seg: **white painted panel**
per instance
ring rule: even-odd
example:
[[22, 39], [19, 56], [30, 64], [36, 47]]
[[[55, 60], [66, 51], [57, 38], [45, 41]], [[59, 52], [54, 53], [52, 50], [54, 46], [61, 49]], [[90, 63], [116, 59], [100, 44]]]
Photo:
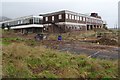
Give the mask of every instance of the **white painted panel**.
[[43, 25], [35, 24], [32, 24], [28, 25], [23, 25], [11, 27], [11, 29], [18, 29], [25, 28], [38, 27], [43, 27]]

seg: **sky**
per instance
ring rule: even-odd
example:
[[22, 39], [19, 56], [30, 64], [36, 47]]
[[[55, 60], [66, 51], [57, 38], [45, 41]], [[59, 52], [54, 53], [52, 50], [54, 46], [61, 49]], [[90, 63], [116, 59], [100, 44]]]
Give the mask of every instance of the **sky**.
[[89, 13], [95, 12], [102, 17], [102, 19], [106, 21], [108, 25], [106, 25], [110, 28], [113, 28], [117, 26], [118, 22], [118, 3], [120, 0], [1, 0], [0, 5], [0, 15], [5, 16], [11, 18], [15, 18], [24, 16], [33, 15], [37, 15], [45, 13], [53, 12], [63, 10], [69, 10], [75, 12], [86, 14], [91, 14]]

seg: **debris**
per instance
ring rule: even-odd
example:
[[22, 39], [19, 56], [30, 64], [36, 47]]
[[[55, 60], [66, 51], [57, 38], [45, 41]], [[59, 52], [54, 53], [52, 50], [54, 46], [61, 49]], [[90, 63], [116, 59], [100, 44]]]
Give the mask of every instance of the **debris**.
[[97, 44], [100, 44], [98, 41]]
[[105, 37], [103, 37], [98, 40], [96, 41], [99, 42], [100, 44], [107, 45], [117, 45], [118, 43], [116, 40], [107, 38]]

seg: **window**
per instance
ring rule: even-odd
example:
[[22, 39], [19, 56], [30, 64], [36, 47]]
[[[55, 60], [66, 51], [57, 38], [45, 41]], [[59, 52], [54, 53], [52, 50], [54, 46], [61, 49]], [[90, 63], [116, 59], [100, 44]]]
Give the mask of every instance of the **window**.
[[82, 27], [78, 27], [81, 29], [82, 29]]
[[75, 16], [75, 20], [77, 20], [77, 16]]
[[98, 19], [97, 22], [98, 23], [99, 23]]
[[91, 19], [89, 17], [88, 22], [91, 22]]
[[62, 19], [62, 15], [59, 15], [59, 19]]
[[14, 25], [17, 25], [18, 23], [18, 21], [14, 21]]
[[72, 29], [74, 29], [74, 26], [72, 26]]
[[74, 28], [77, 29], [77, 27]]
[[68, 14], [66, 14], [66, 19], [68, 19]]
[[71, 29], [71, 27], [68, 28]]
[[71, 19], [71, 16], [73, 15], [69, 15], [69, 19]]
[[85, 17], [83, 17], [83, 21], [85, 21]]
[[97, 22], [98, 23], [99, 23], [98, 19]]
[[98, 22], [101, 23], [101, 21]]
[[22, 19], [21, 21], [21, 25], [23, 23]]
[[88, 21], [88, 18], [86, 18], [86, 21]]
[[52, 16], [52, 21], [54, 21], [54, 16]]
[[92, 21], [93, 22], [94, 22], [93, 18]]
[[100, 23], [100, 21], [97, 22]]
[[94, 19], [95, 24], [96, 22], [96, 20]]
[[74, 19], [74, 15], [72, 15], [72, 19]]
[[20, 24], [20, 21], [18, 21], [18, 24]]
[[80, 21], [80, 16], [78, 16], [78, 17]]
[[39, 23], [39, 18], [34, 18], [34, 23]]
[[97, 23], [97, 20], [95, 20], [95, 23]]
[[77, 15], [77, 20], [79, 20], [79, 17]]
[[76, 29], [80, 29], [79, 25], [78, 27], [77, 25]]
[[9, 25], [9, 24], [10, 23], [6, 24]]
[[45, 17], [45, 21], [48, 21], [48, 17]]
[[82, 21], [82, 17], [80, 15], [80, 21]]

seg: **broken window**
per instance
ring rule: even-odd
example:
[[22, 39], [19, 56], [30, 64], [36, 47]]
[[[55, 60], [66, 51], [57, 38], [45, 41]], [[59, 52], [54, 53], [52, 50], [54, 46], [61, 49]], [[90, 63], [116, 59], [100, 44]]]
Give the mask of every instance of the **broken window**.
[[70, 20], [72, 15], [70, 13], [69, 18]]
[[48, 21], [48, 17], [45, 17], [45, 21]]
[[77, 16], [75, 16], [75, 20], [77, 20]]
[[79, 16], [77, 16], [77, 20], [79, 20]]
[[52, 16], [52, 21], [54, 21], [54, 16]]
[[68, 19], [68, 14], [66, 14], [66, 19]]
[[83, 21], [85, 21], [85, 17], [83, 17]]
[[80, 15], [80, 21], [82, 21], [82, 17]]
[[74, 15], [72, 15], [72, 19], [74, 19]]
[[60, 19], [62, 19], [62, 15], [60, 13], [59, 18]]

